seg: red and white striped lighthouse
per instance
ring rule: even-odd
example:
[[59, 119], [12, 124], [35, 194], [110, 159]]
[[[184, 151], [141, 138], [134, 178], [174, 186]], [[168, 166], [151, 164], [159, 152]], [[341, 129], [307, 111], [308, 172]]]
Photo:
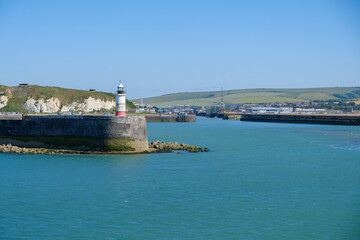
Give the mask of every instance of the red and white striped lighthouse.
[[116, 104], [116, 111], [115, 116], [126, 116], [126, 95], [124, 87], [122, 83], [120, 82], [119, 86], [117, 87]]

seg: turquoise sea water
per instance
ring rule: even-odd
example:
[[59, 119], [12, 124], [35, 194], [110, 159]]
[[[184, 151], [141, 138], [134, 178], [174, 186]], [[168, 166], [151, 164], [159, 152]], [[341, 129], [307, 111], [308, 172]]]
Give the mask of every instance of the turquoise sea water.
[[360, 127], [245, 122], [198, 118], [197, 123], [148, 123], [149, 140], [175, 141], [209, 147], [212, 152], [204, 153], [174, 153], [131, 155], [28, 155], [0, 154], [0, 239], [360, 239]]

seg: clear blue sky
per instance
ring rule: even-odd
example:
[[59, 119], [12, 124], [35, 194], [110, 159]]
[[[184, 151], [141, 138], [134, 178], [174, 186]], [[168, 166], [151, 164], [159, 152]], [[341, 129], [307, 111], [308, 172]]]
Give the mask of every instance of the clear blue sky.
[[0, 84], [13, 85], [23, 82], [48, 86], [83, 89], [95, 88], [104, 91], [113, 92], [120, 79], [126, 81], [129, 98], [148, 97], [172, 92], [218, 90], [221, 86], [225, 89], [318, 87], [335, 86], [360, 86], [360, 1], [345, 0], [259, 1], [221, 0], [138, 1], [134, 0], [120, 1], [33, 0], [21, 1], [0, 0]]

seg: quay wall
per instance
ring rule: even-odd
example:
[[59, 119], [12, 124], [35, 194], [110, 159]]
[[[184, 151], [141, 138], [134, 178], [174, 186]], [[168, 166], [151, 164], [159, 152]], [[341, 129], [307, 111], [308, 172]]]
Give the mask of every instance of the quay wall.
[[248, 121], [271, 122], [297, 123], [319, 124], [342, 125], [360, 125], [360, 115], [340, 114], [331, 114], [333, 115], [327, 114], [253, 114], [245, 113], [241, 115], [240, 121]]
[[0, 117], [0, 144], [10, 143], [24, 147], [60, 147], [64, 146], [76, 149], [81, 148], [86, 150], [99, 149], [127, 151], [126, 150], [144, 151], [148, 149], [148, 144], [146, 122], [145, 116], [135, 116], [119, 117], [111, 116], [67, 115], [63, 116], [55, 115], [26, 115], [16, 118]]
[[[184, 115], [166, 114], [144, 114], [141, 116], [145, 116], [147, 122], [195, 122], [196, 120], [196, 115], [188, 114], [189, 115]], [[133, 116], [135, 115], [130, 115]]]
[[223, 119], [238, 120], [242, 119], [241, 118], [241, 113], [228, 113], [224, 115]]

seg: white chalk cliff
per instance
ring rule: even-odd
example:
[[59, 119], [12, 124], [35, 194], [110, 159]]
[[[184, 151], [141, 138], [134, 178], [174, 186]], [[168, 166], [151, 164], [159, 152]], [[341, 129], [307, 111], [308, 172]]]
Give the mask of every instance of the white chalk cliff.
[[0, 96], [0, 108], [2, 108], [6, 106], [8, 102], [9, 98], [6, 96]]
[[52, 98], [46, 100], [42, 99], [36, 100], [32, 98], [29, 98], [24, 104], [25, 110], [26, 108], [29, 112], [44, 113], [55, 113], [59, 111], [61, 106], [61, 102], [56, 98], [52, 97]]
[[60, 111], [63, 112], [75, 110], [76, 111], [82, 111], [86, 113], [94, 111], [98, 111], [102, 109], [110, 110], [115, 107], [115, 101], [106, 101], [99, 99], [97, 99], [90, 97], [86, 99], [82, 102], [74, 102], [68, 105], [62, 105], [59, 99], [53, 97], [47, 100], [41, 99], [37, 100], [30, 98], [26, 101], [24, 105], [26, 109], [30, 112], [43, 113], [55, 113]]

